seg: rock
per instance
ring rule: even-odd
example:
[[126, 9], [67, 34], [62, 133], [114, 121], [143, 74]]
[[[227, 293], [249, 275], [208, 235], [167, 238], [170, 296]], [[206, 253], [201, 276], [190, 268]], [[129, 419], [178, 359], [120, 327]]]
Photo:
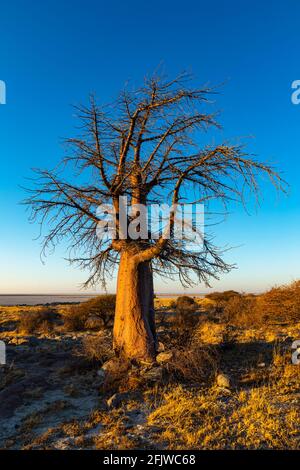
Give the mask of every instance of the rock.
[[165, 350], [165, 347], [163, 343], [162, 342], [158, 342], [158, 349], [157, 349], [159, 353], [162, 352], [166, 351]]
[[99, 378], [104, 379], [106, 374], [105, 370], [102, 368], [98, 370], [97, 373], [98, 377], [101, 377]]
[[262, 363], [260, 363], [259, 362], [258, 367], [262, 368], [266, 367], [266, 365], [263, 361]]
[[218, 387], [225, 388], [229, 389], [231, 385], [229, 376], [228, 376], [224, 374], [220, 373], [221, 374], [218, 374], [216, 378], [216, 382], [218, 386]]
[[152, 382], [157, 382], [161, 380], [162, 380], [163, 372], [163, 371], [162, 367], [155, 367], [149, 370], [144, 373], [144, 377], [147, 381]]
[[162, 352], [157, 355], [156, 360], [159, 363], [163, 363], [168, 362], [172, 359], [173, 355], [174, 354], [170, 351], [168, 352]]
[[114, 369], [118, 368], [119, 363], [120, 363], [118, 358], [112, 357], [114, 358], [112, 358], [108, 360], [102, 365], [101, 369], [107, 372], [111, 370], [116, 370]]

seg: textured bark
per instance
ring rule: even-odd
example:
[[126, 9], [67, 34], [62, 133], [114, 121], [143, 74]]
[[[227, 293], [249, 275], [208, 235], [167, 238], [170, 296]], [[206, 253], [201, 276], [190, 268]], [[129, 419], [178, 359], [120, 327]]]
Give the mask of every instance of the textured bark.
[[154, 361], [156, 352], [156, 340], [154, 310], [153, 279], [150, 262], [139, 262], [137, 258], [130, 252], [122, 252], [118, 276], [116, 309], [114, 327], [114, 349], [117, 355], [123, 356], [128, 359], [133, 359], [139, 361]]

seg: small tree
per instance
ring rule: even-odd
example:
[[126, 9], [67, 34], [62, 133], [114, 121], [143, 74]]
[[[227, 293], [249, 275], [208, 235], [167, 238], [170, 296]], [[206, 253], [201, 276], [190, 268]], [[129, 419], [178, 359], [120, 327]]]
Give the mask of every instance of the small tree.
[[[239, 146], [225, 144], [203, 148], [199, 148], [199, 132], [211, 127], [218, 127], [215, 116], [204, 111], [211, 90], [207, 88], [194, 89], [189, 86], [185, 75], [170, 81], [158, 78], [146, 79], [142, 87], [133, 92], [123, 91], [114, 105], [100, 108], [91, 97], [89, 107], [79, 107], [79, 117], [83, 126], [82, 136], [68, 140], [69, 152], [61, 168], [55, 171], [37, 170], [38, 176], [37, 183], [26, 202], [32, 209], [32, 220], [49, 221], [49, 231], [44, 240], [43, 250], [56, 245], [63, 237], [69, 241], [71, 261], [90, 271], [86, 286], [100, 282], [110, 277], [115, 266], [119, 264], [114, 331], [114, 346], [116, 353], [131, 359], [153, 361], [156, 353], [156, 342], [153, 295], [153, 272], [168, 277], [178, 276], [183, 285], [192, 285], [193, 279], [208, 284], [210, 277], [217, 278], [220, 273], [229, 271], [231, 267], [224, 260], [221, 252], [207, 236], [198, 251], [190, 251], [184, 240], [179, 242], [173, 237], [167, 238], [162, 235], [156, 238], [151, 235], [143, 239], [123, 239], [120, 226], [120, 196], [127, 196], [131, 205], [167, 202], [174, 207], [183, 200], [190, 203], [205, 202], [215, 198], [225, 204], [232, 199], [243, 202], [245, 189], [258, 193], [257, 177], [261, 173], [266, 174], [276, 186], [280, 187], [281, 180], [271, 167], [248, 157]], [[96, 229], [100, 219], [97, 215], [97, 206], [102, 203], [112, 203], [116, 214], [116, 238], [111, 240], [97, 238]], [[175, 210], [172, 210], [167, 228], [172, 232], [175, 221]], [[67, 181], [63, 173], [66, 165], [71, 182]]]

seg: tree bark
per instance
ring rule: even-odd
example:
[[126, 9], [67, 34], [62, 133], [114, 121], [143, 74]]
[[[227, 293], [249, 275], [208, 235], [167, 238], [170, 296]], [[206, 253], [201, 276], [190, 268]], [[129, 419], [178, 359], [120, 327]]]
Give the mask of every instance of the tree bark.
[[114, 349], [117, 355], [132, 360], [150, 362], [155, 361], [156, 349], [156, 338], [154, 312], [153, 276], [150, 262], [139, 262], [136, 256], [128, 250], [121, 254], [118, 276], [116, 308], [114, 326]]

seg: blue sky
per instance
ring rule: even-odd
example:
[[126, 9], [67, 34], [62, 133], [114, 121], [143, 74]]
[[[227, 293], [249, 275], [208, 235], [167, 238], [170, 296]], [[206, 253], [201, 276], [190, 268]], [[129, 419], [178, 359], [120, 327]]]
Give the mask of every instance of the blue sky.
[[[184, 70], [192, 71], [198, 83], [224, 84], [215, 106], [221, 113], [220, 120], [223, 127], [219, 140], [243, 138], [249, 151], [277, 164], [290, 186], [289, 196], [278, 198], [269, 185], [264, 185], [264, 198], [258, 211], [252, 210], [250, 215], [244, 213], [241, 207], [234, 207], [226, 222], [216, 228], [217, 241], [222, 245], [236, 246], [227, 256], [228, 261], [237, 263], [238, 268], [212, 285], [219, 290], [230, 288], [248, 291], [257, 291], [299, 278], [300, 189], [299, 185], [300, 107], [291, 103], [291, 83], [300, 78], [299, 56], [300, 32], [300, 4], [297, 0], [281, 1], [251, 1], [219, 0], [211, 2], [197, 0], [140, 2], [136, 0], [105, 2], [101, 0], [46, 0], [42, 2], [13, 0], [1, 5], [0, 28], [0, 78], [7, 84], [7, 105], [0, 105], [0, 152], [1, 156], [0, 191], [1, 240], [0, 251], [0, 293], [22, 293], [77, 292], [86, 275], [68, 266], [64, 259], [64, 246], [59, 247], [54, 255], [48, 257], [44, 266], [39, 259], [40, 245], [34, 238], [38, 235], [38, 227], [29, 225], [24, 207], [19, 204], [25, 195], [20, 186], [24, 185], [32, 167], [53, 167], [63, 155], [62, 139], [73, 135], [76, 124], [71, 104], [86, 102], [89, 92], [95, 92], [100, 102], [110, 102], [129, 79], [138, 85], [146, 74], [152, 73], [160, 63], [171, 77]], [[156, 281], [156, 292], [176, 292], [180, 290], [178, 284]], [[203, 286], [197, 286], [193, 292], [204, 292]], [[112, 291], [115, 283], [112, 279], [109, 284]]]

